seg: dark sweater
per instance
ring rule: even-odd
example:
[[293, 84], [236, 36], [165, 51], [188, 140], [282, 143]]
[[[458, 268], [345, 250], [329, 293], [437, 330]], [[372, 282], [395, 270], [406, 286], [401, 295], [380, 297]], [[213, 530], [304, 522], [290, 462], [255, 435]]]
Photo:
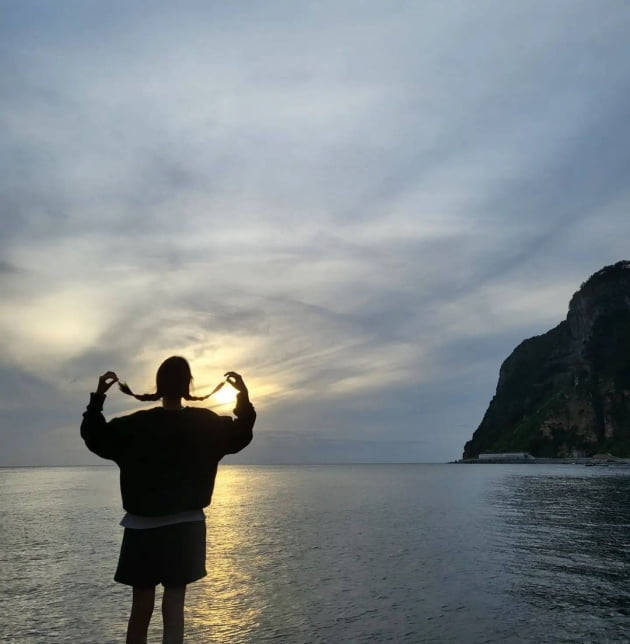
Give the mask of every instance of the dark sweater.
[[123, 506], [127, 512], [144, 516], [157, 516], [202, 508], [210, 504], [218, 464], [224, 455], [240, 451], [251, 442], [256, 413], [250, 402], [239, 394], [234, 412], [237, 417], [220, 416], [207, 409], [190, 407], [179, 410], [166, 410], [161, 406], [105, 421], [102, 411], [105, 396], [92, 393], [81, 426], [81, 435], [90, 450], [101, 457], [115, 461], [120, 469], [120, 484]]

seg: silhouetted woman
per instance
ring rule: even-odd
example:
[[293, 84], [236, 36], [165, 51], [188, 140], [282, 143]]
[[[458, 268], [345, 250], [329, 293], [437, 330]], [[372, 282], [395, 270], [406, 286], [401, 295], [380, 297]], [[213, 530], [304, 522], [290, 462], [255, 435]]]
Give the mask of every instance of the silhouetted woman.
[[208, 409], [182, 406], [182, 400], [202, 400], [210, 396], [194, 397], [190, 395], [191, 372], [187, 360], [175, 355], [164, 361], [157, 370], [155, 394], [135, 395], [125, 383], [119, 383], [120, 390], [142, 401], [162, 401], [162, 405], [106, 421], [102, 413], [106, 392], [119, 378], [111, 370], [99, 378], [97, 390], [92, 394], [81, 425], [81, 434], [88, 448], [101, 457], [115, 461], [120, 469], [120, 485], [125, 515], [121, 523], [125, 528], [115, 580], [133, 587], [133, 598], [127, 633], [127, 644], [146, 643], [148, 627], [153, 612], [156, 584], [164, 585], [162, 609], [164, 629], [163, 644], [183, 643], [185, 585], [206, 576], [205, 561], [206, 529], [203, 508], [210, 504], [218, 464], [224, 455], [238, 452], [250, 443], [256, 415], [242, 377], [233, 371], [225, 374], [229, 383], [238, 391], [234, 412], [236, 419], [218, 415]]

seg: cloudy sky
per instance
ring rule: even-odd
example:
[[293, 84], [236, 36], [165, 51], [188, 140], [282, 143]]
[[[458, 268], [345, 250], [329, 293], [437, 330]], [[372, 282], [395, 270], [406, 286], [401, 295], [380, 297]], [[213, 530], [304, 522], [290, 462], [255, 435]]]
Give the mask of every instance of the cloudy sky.
[[[630, 217], [630, 4], [614, 0], [378, 1], [122, 2], [16, 0], [1, 2], [0, 39], [0, 169], [2, 233], [0, 241], [0, 465], [97, 463], [77, 435], [81, 414], [100, 373], [112, 368], [137, 391], [152, 391], [156, 366], [171, 353], [190, 358], [197, 394], [207, 393], [229, 368], [243, 373], [259, 413], [256, 438], [241, 462], [444, 461], [458, 458], [494, 394], [500, 363], [522, 339], [546, 331], [564, 318], [572, 292], [596, 269], [629, 257]], [[113, 389], [106, 403], [107, 416], [128, 412], [140, 405]], [[216, 402], [219, 413], [229, 413], [233, 405]]]

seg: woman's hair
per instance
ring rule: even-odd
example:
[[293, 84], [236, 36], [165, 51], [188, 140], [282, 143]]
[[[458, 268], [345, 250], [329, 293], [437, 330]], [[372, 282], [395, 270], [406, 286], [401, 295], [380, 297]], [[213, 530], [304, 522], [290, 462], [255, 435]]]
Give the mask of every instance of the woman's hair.
[[180, 397], [190, 401], [199, 401], [207, 399], [211, 394], [204, 396], [198, 397], [190, 395], [190, 385], [192, 381], [192, 376], [189, 364], [185, 358], [177, 356], [173, 356], [166, 359], [160, 366], [157, 371], [156, 378], [156, 392], [152, 394], [135, 394], [125, 382], [119, 382], [119, 389], [126, 394], [132, 396], [141, 401], [155, 401], [159, 400], [165, 396]]

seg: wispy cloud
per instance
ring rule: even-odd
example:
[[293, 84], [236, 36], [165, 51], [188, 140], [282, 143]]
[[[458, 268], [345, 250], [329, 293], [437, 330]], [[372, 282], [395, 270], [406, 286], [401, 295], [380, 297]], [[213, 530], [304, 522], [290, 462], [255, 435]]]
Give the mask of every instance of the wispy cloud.
[[[98, 4], [72, 2], [8, 3], [0, 30], [3, 97], [0, 120], [5, 144], [0, 154], [3, 234], [0, 243], [1, 430], [6, 463], [79, 459], [74, 425], [99, 372], [113, 367], [137, 389], [151, 388], [157, 363], [172, 352], [190, 357], [199, 389], [214, 386], [224, 371], [235, 368], [246, 374], [260, 413], [258, 458], [323, 460], [398, 459], [407, 447], [419, 461], [456, 458], [492, 395], [500, 362], [524, 336], [542, 332], [563, 318], [570, 295], [590, 273], [623, 257], [628, 229], [628, 34], [630, 14], [618, 4], [575, 1], [506, 3], [292, 3], [276, 0], [266, 3]], [[127, 411], [130, 402], [113, 394], [107, 404], [112, 414]]]

